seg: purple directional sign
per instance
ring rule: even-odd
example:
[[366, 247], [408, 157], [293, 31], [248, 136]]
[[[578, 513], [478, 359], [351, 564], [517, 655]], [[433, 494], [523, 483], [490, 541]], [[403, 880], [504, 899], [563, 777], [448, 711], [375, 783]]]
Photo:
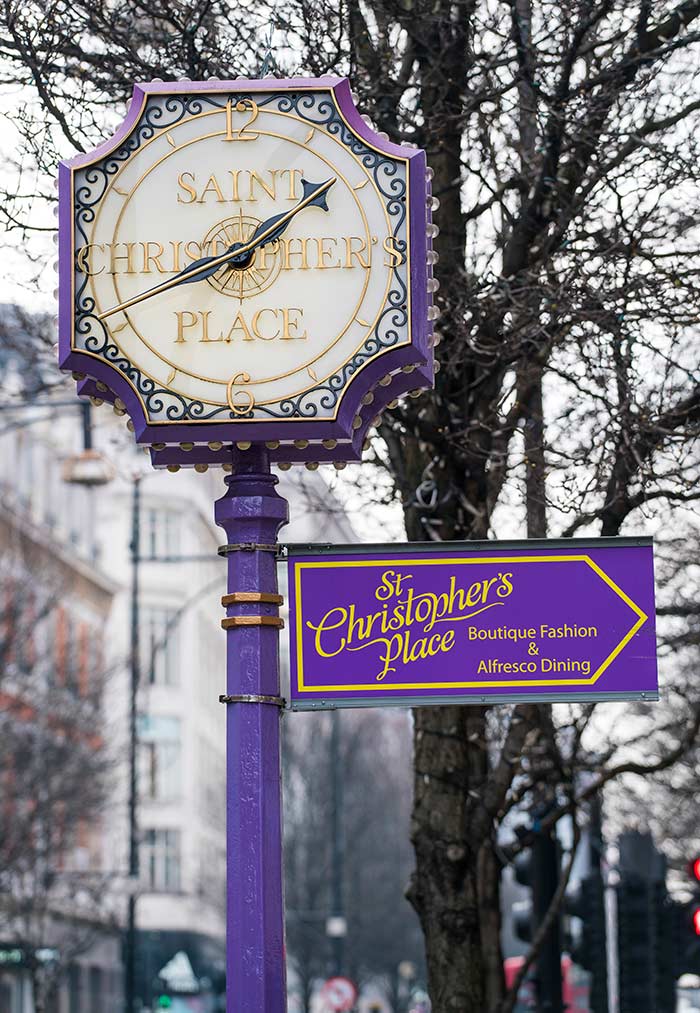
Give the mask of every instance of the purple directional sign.
[[458, 543], [381, 546], [289, 546], [289, 568], [291, 647], [290, 700], [292, 709], [448, 703], [474, 703], [534, 700], [547, 701], [658, 699], [652, 544], [644, 537], [594, 540]]

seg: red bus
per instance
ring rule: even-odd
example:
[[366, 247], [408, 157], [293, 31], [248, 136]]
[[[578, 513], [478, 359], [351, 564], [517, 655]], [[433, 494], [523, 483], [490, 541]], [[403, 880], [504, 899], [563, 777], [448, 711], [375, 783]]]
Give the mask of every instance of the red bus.
[[[577, 965], [567, 956], [563, 956], [561, 961], [563, 1006], [566, 1013], [590, 1013], [589, 998], [590, 990], [588, 973]], [[529, 971], [519, 990], [514, 1013], [530, 1013], [537, 1008], [534, 977], [535, 971], [534, 966]], [[523, 957], [515, 957], [504, 960], [504, 966], [507, 988], [511, 987], [523, 963]]]

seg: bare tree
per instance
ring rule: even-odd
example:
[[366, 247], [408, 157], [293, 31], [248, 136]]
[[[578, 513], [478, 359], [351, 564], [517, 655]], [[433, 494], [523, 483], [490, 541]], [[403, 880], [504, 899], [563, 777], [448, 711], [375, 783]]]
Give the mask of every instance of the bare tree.
[[[609, 782], [663, 776], [694, 749], [698, 727], [698, 696], [684, 675], [682, 650], [697, 659], [697, 617], [685, 600], [697, 531], [699, 394], [697, 374], [698, 266], [697, 198], [700, 167], [697, 84], [699, 0], [570, 0], [458, 0], [372, 0], [260, 2], [235, 10], [213, 2], [50, 3], [42, 6], [5, 0], [1, 45], [5, 83], [25, 86], [36, 111], [15, 117], [42, 196], [50, 203], [49, 177], [57, 153], [87, 149], [121, 113], [132, 79], [227, 76], [257, 71], [266, 54], [263, 39], [272, 24], [276, 70], [350, 73], [361, 105], [392, 138], [426, 147], [438, 200], [442, 333], [435, 395], [401, 403], [381, 427], [373, 458], [390, 476], [404, 509], [407, 536], [412, 539], [472, 539], [503, 532], [613, 535], [644, 526], [659, 533], [667, 687], [664, 706], [610, 717], [609, 707], [425, 708], [415, 715], [415, 801], [411, 828], [417, 863], [410, 894], [425, 933], [431, 994], [436, 1013], [507, 1009], [499, 935], [500, 832], [508, 813], [544, 789], [555, 802], [551, 822]], [[11, 228], [29, 227], [24, 194], [6, 192], [0, 210]], [[581, 792], [579, 774], [590, 774]]]
[[[105, 887], [114, 874], [104, 872], [100, 851], [99, 819], [109, 791], [113, 760], [102, 737], [101, 700], [105, 672], [95, 651], [96, 631], [74, 625], [65, 608], [71, 590], [47, 566], [25, 549], [21, 554], [4, 545], [0, 584], [0, 904], [5, 931], [22, 947], [31, 976], [36, 1011], [43, 1013], [74, 959], [91, 947], [104, 929], [117, 924], [105, 904]], [[35, 578], [41, 571], [41, 585]]]

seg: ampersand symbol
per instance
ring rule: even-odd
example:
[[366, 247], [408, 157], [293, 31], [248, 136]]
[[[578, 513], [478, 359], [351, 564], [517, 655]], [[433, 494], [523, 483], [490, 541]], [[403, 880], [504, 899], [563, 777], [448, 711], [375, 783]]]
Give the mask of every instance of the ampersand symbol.
[[539, 655], [539, 650], [535, 643], [536, 642], [530, 642], [528, 649], [528, 655]]

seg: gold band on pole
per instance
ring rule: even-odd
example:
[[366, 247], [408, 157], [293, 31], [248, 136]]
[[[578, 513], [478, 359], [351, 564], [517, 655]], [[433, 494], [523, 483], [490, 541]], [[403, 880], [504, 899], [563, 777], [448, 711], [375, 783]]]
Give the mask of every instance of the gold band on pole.
[[284, 620], [278, 617], [272, 616], [233, 616], [221, 620], [221, 625], [224, 630], [237, 627], [246, 626], [271, 626], [279, 628], [284, 628]]
[[242, 603], [260, 603], [276, 605], [282, 605], [284, 601], [283, 596], [275, 593], [257, 592], [233, 592], [222, 596], [221, 601], [223, 607], [235, 604]]

